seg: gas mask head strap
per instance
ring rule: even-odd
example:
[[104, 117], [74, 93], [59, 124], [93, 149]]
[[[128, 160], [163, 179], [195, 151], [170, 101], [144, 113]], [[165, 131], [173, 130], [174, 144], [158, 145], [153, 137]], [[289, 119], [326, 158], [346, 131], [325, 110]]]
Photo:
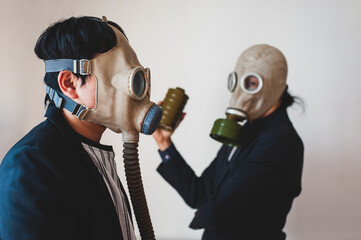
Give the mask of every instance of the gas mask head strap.
[[[67, 70], [77, 74], [84, 75], [90, 75], [90, 60], [83, 59], [79, 60], [67, 59], [56, 59], [54, 60], [45, 60], [45, 70], [48, 74], [48, 72], [59, 72], [63, 70]], [[74, 115], [82, 121], [86, 115], [90, 110], [90, 109], [83, 105], [77, 103], [68, 97], [61, 93], [56, 91], [48, 86], [46, 86], [46, 92], [48, 95], [50, 100], [54, 102], [55, 106], [59, 109], [63, 107], [69, 111]]]
[[48, 72], [59, 72], [63, 70], [68, 70], [76, 74], [85, 75], [89, 75], [91, 72], [91, 67], [90, 60], [84, 59], [79, 60], [67, 59], [56, 59], [52, 60], [45, 60], [45, 71]]
[[75, 115], [78, 119], [83, 120], [87, 114], [87, 113], [91, 110], [84, 105], [82, 105], [77, 103], [68, 97], [63, 94], [56, 91], [50, 87], [46, 85], [46, 93], [48, 94], [50, 101], [53, 101], [56, 107], [56, 108], [61, 109], [62, 107], [66, 109], [72, 113], [72, 115]]

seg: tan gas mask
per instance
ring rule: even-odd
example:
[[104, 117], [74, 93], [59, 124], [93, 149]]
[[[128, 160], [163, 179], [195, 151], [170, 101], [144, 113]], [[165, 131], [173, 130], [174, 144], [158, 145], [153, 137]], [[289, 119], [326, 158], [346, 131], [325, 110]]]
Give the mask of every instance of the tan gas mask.
[[[162, 108], [150, 101], [150, 73], [149, 69], [144, 69], [139, 62], [135, 53], [122, 33], [117, 29], [108, 24], [113, 30], [116, 36], [117, 41], [115, 46], [110, 50], [90, 60], [58, 59], [45, 61], [46, 72], [58, 72], [64, 70], [68, 70], [78, 74], [85, 75], [91, 74], [97, 79], [96, 105], [92, 110], [86, 106], [78, 104], [63, 94], [54, 90], [48, 86], [46, 88], [47, 93], [57, 108], [64, 108], [68, 110], [79, 119], [99, 124], [107, 127], [117, 133], [122, 133], [124, 145], [123, 156], [128, 187], [132, 202], [134, 212], [142, 239], [155, 239], [154, 233], [145, 197], [140, 171], [137, 146], [138, 148], [139, 133], [152, 134], [157, 128], [162, 116]], [[104, 16], [102, 21], [107, 22]]]
[[228, 89], [232, 94], [229, 106], [226, 110], [227, 119], [220, 119], [216, 120], [210, 135], [213, 138], [225, 144], [236, 146], [240, 144], [242, 133], [242, 126], [237, 123], [246, 119], [252, 121], [256, 120], [266, 113], [280, 98], [286, 88], [287, 68], [287, 63], [283, 54], [277, 49], [268, 45], [255, 45], [245, 50], [239, 57], [235, 67], [235, 71], [230, 74], [228, 78]]
[[117, 29], [110, 25], [113, 30], [117, 39], [116, 45], [110, 50], [90, 60], [82, 59], [84, 60], [63, 59], [49, 60], [45, 61], [46, 67], [46, 72], [55, 72], [63, 70], [67, 70], [84, 75], [93, 74], [97, 80], [96, 104], [95, 108], [90, 109], [83, 105], [75, 104], [70, 104], [72, 100], [48, 87], [47, 91], [50, 97], [60, 109], [61, 104], [80, 119], [99, 124], [105, 126], [113, 131], [117, 133], [122, 133], [124, 142], [138, 142], [139, 133], [150, 134], [154, 132], [158, 125], [162, 115], [162, 108], [150, 101], [150, 69], [144, 69], [139, 62], [135, 53], [122, 33]]

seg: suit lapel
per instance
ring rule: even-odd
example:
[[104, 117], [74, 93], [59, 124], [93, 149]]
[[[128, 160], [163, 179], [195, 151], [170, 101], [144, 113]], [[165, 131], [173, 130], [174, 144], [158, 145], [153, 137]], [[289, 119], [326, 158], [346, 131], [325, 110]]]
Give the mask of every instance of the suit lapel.
[[80, 163], [84, 166], [84, 170], [91, 175], [94, 180], [95, 184], [103, 194], [106, 202], [107, 203], [114, 221], [120, 222], [112, 199], [103, 178], [94, 164], [90, 157], [85, 150], [82, 145], [77, 135], [74, 131], [66, 121], [61, 114], [62, 113], [50, 104], [45, 115], [59, 130], [63, 135], [66, 140], [69, 144], [75, 155], [79, 156]]
[[218, 167], [219, 171], [217, 173], [215, 185], [215, 192], [218, 192], [218, 190], [220, 186], [229, 173], [230, 169], [230, 164], [228, 161], [228, 157], [231, 151], [232, 147], [228, 146], [223, 146], [223, 150], [221, 154], [220, 155], [220, 159]]

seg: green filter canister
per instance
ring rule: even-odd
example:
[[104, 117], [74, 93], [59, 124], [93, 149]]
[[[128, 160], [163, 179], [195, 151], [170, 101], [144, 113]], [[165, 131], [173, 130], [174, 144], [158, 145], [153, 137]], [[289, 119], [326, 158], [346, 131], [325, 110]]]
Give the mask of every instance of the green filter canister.
[[189, 98], [185, 93], [185, 91], [181, 88], [177, 87], [174, 89], [170, 88], [167, 93], [163, 101], [160, 106], [163, 108], [163, 113], [159, 126], [161, 128], [170, 131], [174, 131], [175, 128], [177, 123], [182, 115], [183, 110]]

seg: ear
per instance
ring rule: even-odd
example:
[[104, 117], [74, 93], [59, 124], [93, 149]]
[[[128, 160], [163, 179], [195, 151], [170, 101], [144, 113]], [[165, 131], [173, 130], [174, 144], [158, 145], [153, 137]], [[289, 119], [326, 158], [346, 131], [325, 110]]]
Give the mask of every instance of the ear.
[[58, 84], [63, 94], [72, 99], [77, 99], [78, 97], [76, 90], [77, 84], [77, 77], [72, 72], [67, 70], [62, 70], [58, 75]]

